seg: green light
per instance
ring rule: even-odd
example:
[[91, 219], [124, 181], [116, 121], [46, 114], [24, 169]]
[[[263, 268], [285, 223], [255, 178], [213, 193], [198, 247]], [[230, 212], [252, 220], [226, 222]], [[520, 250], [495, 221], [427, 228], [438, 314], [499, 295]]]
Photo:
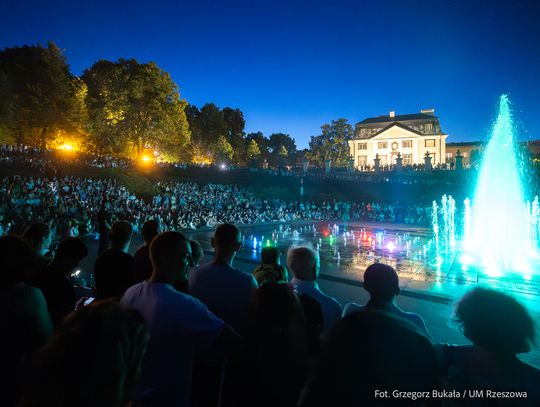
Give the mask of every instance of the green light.
[[270, 247], [271, 245], [270, 240], [267, 240], [266, 243], [266, 247]]

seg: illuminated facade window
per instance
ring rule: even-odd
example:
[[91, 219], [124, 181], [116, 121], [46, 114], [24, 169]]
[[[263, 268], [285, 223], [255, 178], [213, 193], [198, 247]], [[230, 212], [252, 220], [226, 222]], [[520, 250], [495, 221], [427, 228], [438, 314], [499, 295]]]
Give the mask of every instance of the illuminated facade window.
[[388, 142], [384, 141], [380, 142], [378, 142], [378, 149], [387, 149], [388, 147]]
[[407, 140], [402, 142], [402, 147], [405, 148], [412, 148], [412, 140]]
[[403, 154], [402, 157], [403, 159], [402, 164], [404, 165], [408, 165], [412, 164], [412, 154]]
[[358, 158], [358, 165], [361, 166], [367, 166], [368, 164], [368, 159], [367, 155], [359, 155]]
[[425, 142], [425, 147], [435, 147], [435, 143], [436, 143], [435, 139], [426, 139]]
[[367, 150], [367, 143], [358, 143], [358, 150]]

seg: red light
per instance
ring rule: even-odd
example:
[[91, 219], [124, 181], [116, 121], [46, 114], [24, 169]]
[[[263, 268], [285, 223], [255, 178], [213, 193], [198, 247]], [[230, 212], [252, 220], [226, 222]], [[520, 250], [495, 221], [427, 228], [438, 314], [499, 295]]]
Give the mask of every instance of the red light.
[[328, 236], [329, 234], [330, 233], [326, 230], [323, 232], [324, 236]]

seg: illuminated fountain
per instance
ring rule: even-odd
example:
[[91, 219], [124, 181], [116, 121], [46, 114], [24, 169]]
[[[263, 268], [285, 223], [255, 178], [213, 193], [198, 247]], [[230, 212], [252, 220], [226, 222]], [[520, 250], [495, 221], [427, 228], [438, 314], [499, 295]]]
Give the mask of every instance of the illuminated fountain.
[[502, 95], [499, 102], [499, 110], [484, 155], [472, 201], [467, 198], [463, 203], [458, 234], [455, 220], [456, 204], [451, 196], [443, 196], [439, 205], [433, 201], [432, 222], [437, 262], [442, 264], [451, 255], [460, 257], [456, 260], [462, 264], [462, 270], [466, 271], [469, 265], [481, 270], [482, 274], [489, 277], [501, 277], [511, 275], [516, 275], [528, 280], [539, 270], [537, 258], [540, 229], [538, 196], [531, 202], [526, 200], [526, 194], [521, 175], [524, 163], [519, 160], [512, 116], [509, 101], [507, 95]]
[[471, 218], [471, 239], [470, 246], [466, 248], [479, 255], [482, 264], [491, 275], [497, 276], [506, 271], [516, 271], [528, 276], [531, 272], [531, 264], [529, 260], [533, 251], [537, 249], [533, 244], [529, 230], [529, 217], [527, 208], [532, 206], [526, 202], [525, 194], [520, 174], [521, 164], [517, 158], [517, 149], [511, 112], [508, 97], [503, 94], [500, 99], [498, 116], [494, 124], [490, 140], [485, 150], [484, 157], [478, 178], [476, 190], [473, 198]]

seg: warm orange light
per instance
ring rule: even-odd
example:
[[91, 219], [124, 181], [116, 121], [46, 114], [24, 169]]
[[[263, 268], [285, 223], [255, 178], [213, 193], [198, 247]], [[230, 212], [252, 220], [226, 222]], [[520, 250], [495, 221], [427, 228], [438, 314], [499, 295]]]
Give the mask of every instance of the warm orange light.
[[63, 143], [59, 148], [59, 149], [64, 151], [68, 151], [70, 152], [74, 150], [74, 146], [72, 144], [68, 143]]

